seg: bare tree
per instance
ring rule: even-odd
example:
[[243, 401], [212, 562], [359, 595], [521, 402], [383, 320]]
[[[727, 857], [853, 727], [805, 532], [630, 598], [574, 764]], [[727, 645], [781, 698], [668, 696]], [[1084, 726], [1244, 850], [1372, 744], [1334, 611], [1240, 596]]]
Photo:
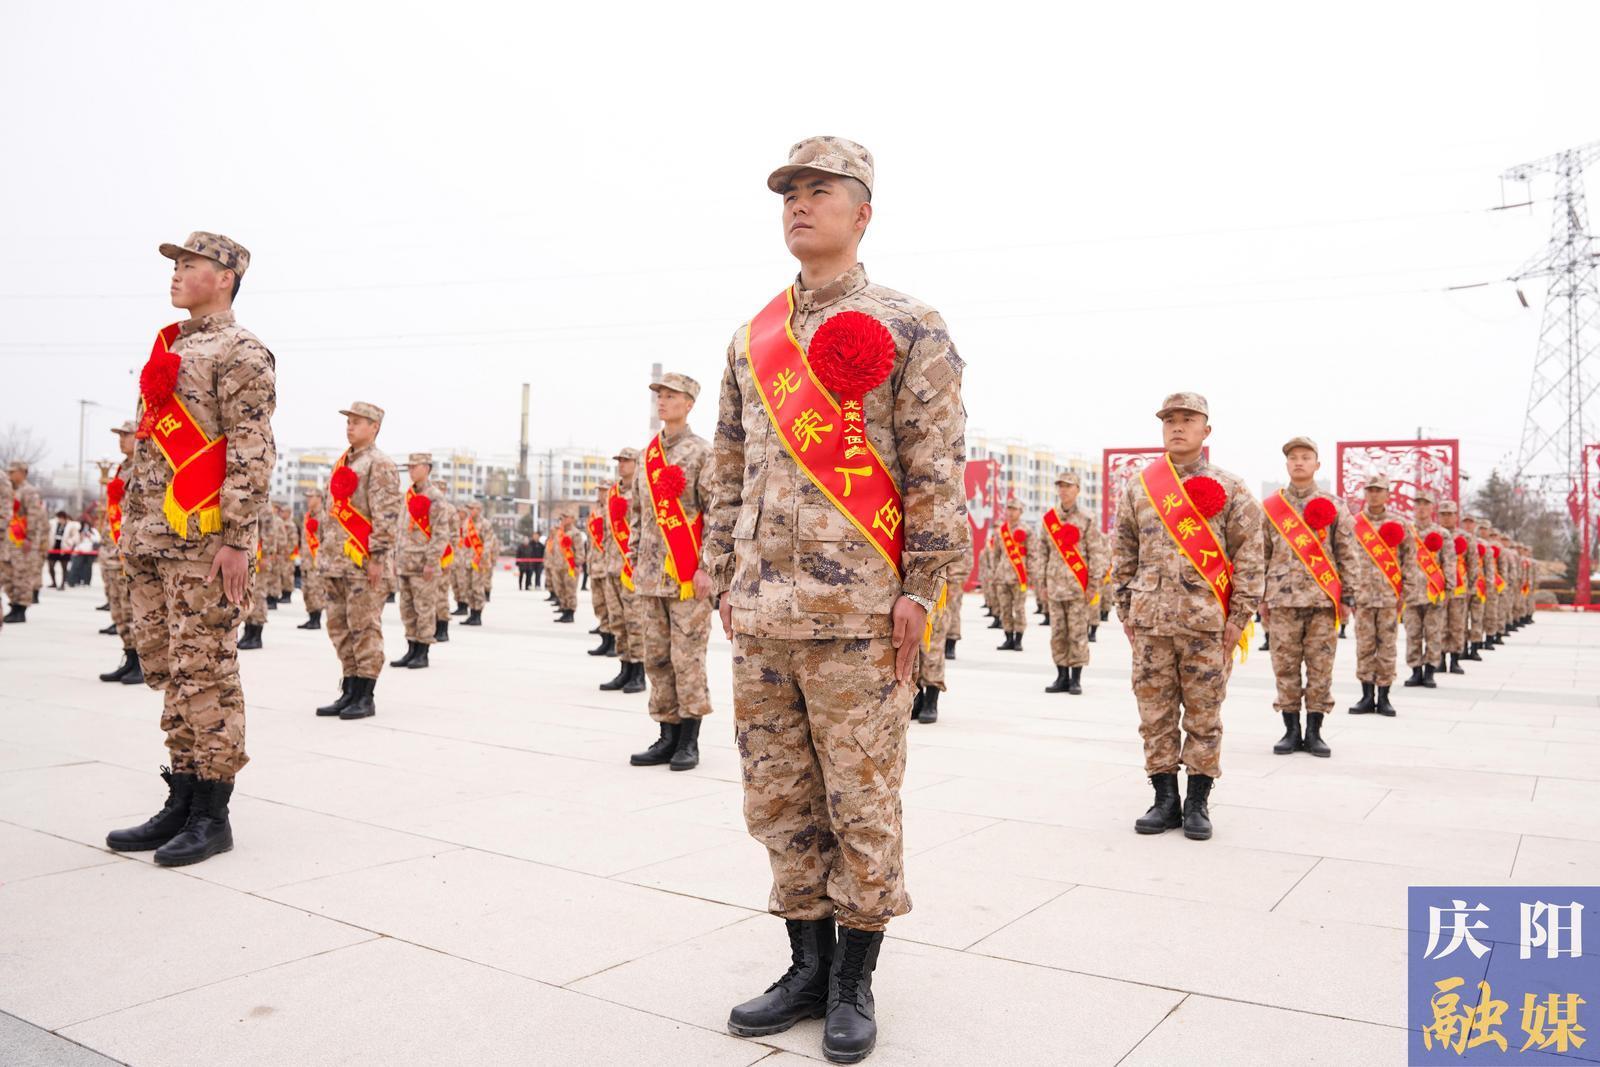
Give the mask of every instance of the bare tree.
[[33, 469], [37, 470], [49, 451], [43, 438], [36, 435], [32, 428], [10, 422], [0, 434], [0, 465], [8, 465], [19, 460], [26, 463]]

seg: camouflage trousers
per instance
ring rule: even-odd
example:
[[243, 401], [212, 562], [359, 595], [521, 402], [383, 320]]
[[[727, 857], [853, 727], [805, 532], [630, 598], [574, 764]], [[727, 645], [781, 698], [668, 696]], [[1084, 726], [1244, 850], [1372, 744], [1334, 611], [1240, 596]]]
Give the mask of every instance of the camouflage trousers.
[[375, 590], [364, 576], [350, 577], [330, 577], [326, 579], [328, 600], [326, 628], [331, 642], [338, 656], [343, 676], [370, 679], [378, 678], [384, 664], [384, 655], [381, 616], [386, 595], [382, 584]]
[[1221, 634], [1192, 632], [1180, 635], [1158, 635], [1135, 629], [1132, 644], [1132, 687], [1138, 704], [1146, 774], [1175, 773], [1181, 764], [1192, 773], [1220, 778], [1220, 754], [1222, 735], [1221, 709], [1232, 665], [1231, 649], [1224, 649]]
[[1446, 603], [1446, 615], [1443, 645], [1447, 651], [1458, 655], [1464, 652], [1467, 636], [1468, 596], [1451, 596]]
[[485, 605], [491, 562], [486, 558], [475, 570], [469, 563], [464, 575], [467, 579], [465, 586], [469, 610], [481, 611]]
[[407, 640], [427, 645], [434, 642], [439, 603], [443, 596], [443, 575], [436, 569], [430, 574], [400, 575], [397, 601]]
[[452, 564], [447, 570], [451, 595], [456, 605], [466, 605], [468, 601], [468, 587], [470, 583], [471, 568], [467, 550], [458, 550], [455, 554]]
[[1504, 597], [1490, 590], [1484, 606], [1484, 627], [1486, 634], [1492, 635], [1501, 633], [1503, 629], [1503, 611]]
[[920, 687], [930, 687], [946, 692], [944, 646], [952, 616], [948, 602], [945, 610], [934, 615], [926, 646], [919, 648], [917, 663], [917, 682]]
[[1444, 640], [1446, 626], [1447, 606], [1444, 602], [1407, 605], [1405, 612], [1406, 646], [1406, 666], [1413, 668], [1429, 664], [1438, 666], [1445, 651]]
[[269, 575], [262, 570], [253, 568], [250, 579], [249, 592], [249, 609], [244, 618], [244, 622], [256, 625], [266, 625], [268, 612], [266, 600], [269, 591], [274, 598], [278, 595], [276, 589], [269, 589]]
[[1383, 688], [1392, 685], [1396, 671], [1396, 647], [1398, 622], [1394, 605], [1385, 603], [1376, 607], [1358, 606], [1353, 610], [1357, 643], [1357, 680], [1364, 683], [1373, 683]]
[[640, 599], [623, 586], [620, 577], [591, 578], [591, 590], [599, 590], [598, 596], [603, 598], [605, 607], [601, 631], [612, 634], [616, 642], [619, 658], [629, 662], [638, 662], [644, 659], [641, 608], [636, 602]]
[[546, 573], [552, 591], [556, 594], [558, 603], [563, 611], [576, 611], [578, 596], [578, 577], [574, 574], [570, 573], [564, 561], [558, 559], [552, 568], [547, 568]]
[[108, 553], [102, 556], [102, 577], [112, 621], [116, 627], [124, 648], [131, 650], [134, 646], [132, 616], [129, 583], [125, 567], [121, 560]]
[[1479, 600], [1475, 591], [1470, 590], [1466, 598], [1468, 611], [1467, 618], [1467, 641], [1481, 643], [1485, 637], [1485, 603]]
[[664, 723], [676, 723], [689, 718], [702, 718], [712, 713], [706, 670], [706, 655], [712, 611], [711, 601], [640, 595], [645, 670], [650, 689], [649, 712], [653, 720]]
[[41, 554], [8, 546], [8, 555], [4, 564], [4, 591], [9, 602], [14, 605], [28, 606], [33, 602], [35, 593], [41, 583]]
[[1026, 592], [1018, 585], [997, 584], [990, 593], [990, 604], [1001, 623], [1002, 632], [1019, 633], [1027, 628], [1027, 615]]
[[236, 646], [242, 609], [226, 601], [221, 576], [209, 582], [210, 560], [168, 560], [143, 557], [125, 559], [135, 643], [147, 685], [165, 695], [161, 721], [173, 771], [229, 783], [248, 761], [245, 749], [245, 704], [239, 679]]
[[945, 634], [945, 639], [958, 641], [962, 638], [961, 619], [961, 608], [964, 595], [963, 582], [955, 581], [947, 584], [947, 606], [946, 610], [948, 623]]
[[317, 570], [303, 568], [301, 574], [302, 595], [305, 609], [309, 612], [323, 611], [326, 606], [326, 596], [325, 581]]
[[611, 633], [612, 622], [609, 613], [609, 606], [601, 586], [605, 580], [601, 577], [589, 574], [588, 590], [590, 594], [591, 609], [596, 618], [599, 630], [603, 633]]
[[1078, 667], [1087, 665], [1090, 659], [1088, 637], [1090, 611], [1098, 611], [1097, 607], [1091, 609], [1082, 598], [1074, 600], [1050, 600], [1048, 611], [1050, 626], [1050, 643], [1053, 662], [1056, 667]]
[[787, 919], [812, 920], [833, 916], [841, 925], [864, 930], [883, 930], [891, 918], [912, 910], [904, 884], [901, 790], [906, 762], [906, 732], [913, 691], [894, 679], [895, 650], [890, 639], [778, 640], [735, 634], [733, 659], [736, 741], [740, 753], [746, 823], [751, 835], [766, 847], [774, 878], [768, 910]]
[[1333, 711], [1332, 678], [1338, 640], [1338, 627], [1333, 606], [1324, 607], [1277, 607], [1270, 610], [1270, 657], [1276, 681], [1277, 697], [1273, 706], [1279, 712], [1298, 713], [1303, 705], [1306, 712], [1324, 714]]

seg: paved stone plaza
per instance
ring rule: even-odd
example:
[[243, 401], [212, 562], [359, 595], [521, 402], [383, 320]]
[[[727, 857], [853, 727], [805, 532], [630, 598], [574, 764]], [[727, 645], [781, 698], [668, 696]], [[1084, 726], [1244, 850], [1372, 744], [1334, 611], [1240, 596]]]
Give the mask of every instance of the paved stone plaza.
[[[766, 914], [765, 854], [743, 831], [725, 640], [711, 639], [714, 715], [696, 772], [629, 768], [626, 757], [655, 737], [643, 697], [598, 693], [617, 661], [591, 659], [587, 595], [576, 626], [555, 626], [541, 592], [519, 593], [503, 573], [481, 630], [453, 628], [426, 671], [386, 670], [377, 688], [378, 717], [354, 723], [312, 716], [339, 683], [326, 632], [299, 631], [300, 602], [272, 614], [262, 651], [242, 654], [252, 759], [233, 798], [234, 852], [175, 871], [102, 849], [107, 829], [143, 821], [163, 800], [157, 694], [95, 680], [118, 659], [96, 588], [51, 593], [0, 641], [0, 1064], [640, 1063], [781, 1066], [820, 1059], [820, 1022], [754, 1042], [723, 1032], [729, 1005], [760, 992], [788, 963], [782, 923]], [[1354, 640], [1341, 643], [1330, 761], [1270, 754], [1281, 731], [1266, 654], [1236, 670], [1227, 707], [1223, 773], [1213, 797], [1214, 841], [1137, 837], [1130, 823], [1149, 803], [1121, 629], [1103, 628], [1081, 698], [1049, 694], [1048, 631], [1029, 628], [1023, 655], [998, 652], [972, 598], [939, 724], [913, 727], [905, 801], [912, 914], [891, 924], [876, 982], [881, 1039], [870, 1064], [1385, 1064], [1405, 1062], [1405, 886], [1423, 883], [1591, 883], [1600, 878], [1600, 618], [1551, 614], [1434, 691], [1394, 689], [1399, 718], [1352, 717]], [[405, 647], [393, 608], [385, 624], [391, 658]]]

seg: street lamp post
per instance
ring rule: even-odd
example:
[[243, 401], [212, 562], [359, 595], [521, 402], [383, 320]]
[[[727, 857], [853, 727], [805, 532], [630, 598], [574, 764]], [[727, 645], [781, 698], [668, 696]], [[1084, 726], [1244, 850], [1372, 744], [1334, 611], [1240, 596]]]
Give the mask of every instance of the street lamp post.
[[79, 399], [80, 411], [80, 429], [74, 513], [81, 516], [84, 505], [84, 462], [86, 411], [89, 406], [104, 406], [94, 401], [86, 399]]

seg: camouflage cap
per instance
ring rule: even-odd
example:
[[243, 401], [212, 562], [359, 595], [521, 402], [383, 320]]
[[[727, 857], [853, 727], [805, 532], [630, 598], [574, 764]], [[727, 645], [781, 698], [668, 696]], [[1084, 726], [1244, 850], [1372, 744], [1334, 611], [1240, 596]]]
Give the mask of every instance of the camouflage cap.
[[385, 414], [384, 409], [367, 402], [358, 401], [353, 403], [348, 409], [341, 409], [339, 413], [348, 416], [353, 416], [365, 418], [380, 424], [383, 420]]
[[1164, 418], [1168, 413], [1178, 410], [1186, 410], [1201, 414], [1209, 418], [1209, 408], [1206, 398], [1201, 394], [1194, 392], [1178, 392], [1167, 396], [1160, 409], [1156, 414], [1156, 418]]
[[431, 467], [434, 462], [431, 452], [413, 452], [408, 455], [407, 461], [407, 465], [425, 464]]
[[1022, 502], [1014, 497], [1006, 499], [1005, 508], [1010, 509], [1023, 510], [1024, 506]]
[[1380, 473], [1370, 475], [1365, 479], [1362, 486], [1363, 490], [1370, 489], [1381, 489], [1386, 491], [1390, 489], [1390, 483], [1386, 476]]
[[1440, 502], [1437, 509], [1440, 514], [1455, 514], [1459, 512], [1459, 506], [1455, 500], [1447, 498]]
[[1062, 471], [1055, 477], [1055, 485], [1069, 485], [1081, 487], [1081, 482], [1079, 476], [1075, 473], [1071, 471]]
[[225, 268], [233, 270], [238, 278], [242, 279], [248, 268], [250, 261], [250, 252], [237, 242], [223, 235], [201, 231], [192, 232], [180, 246], [165, 242], [159, 246], [160, 255], [175, 261], [184, 253], [192, 253], [213, 260]]
[[860, 180], [871, 194], [874, 181], [874, 162], [871, 153], [862, 145], [846, 139], [830, 136], [818, 136], [806, 139], [791, 146], [787, 163], [773, 171], [767, 180], [768, 189], [782, 194], [795, 173], [808, 169]]
[[1461, 522], [1464, 524], [1470, 523], [1476, 525], [1478, 521], [1477, 516], [1469, 513], [1462, 514]]
[[695, 379], [678, 372], [665, 372], [659, 382], [653, 382], [649, 387], [652, 392], [659, 392], [662, 388], [687, 394], [692, 400], [697, 399], [701, 386]]
[[1413, 503], [1425, 503], [1431, 505], [1435, 504], [1436, 500], [1431, 493], [1425, 490], [1420, 490], [1413, 495]]
[[111, 428], [111, 432], [118, 434], [132, 434], [137, 432], [137, 423], [132, 420], [127, 420], [121, 424]]
[[1282, 446], [1282, 452], [1286, 456], [1294, 449], [1299, 448], [1308, 449], [1320, 457], [1320, 451], [1314, 440], [1306, 436], [1302, 435], [1292, 438]]
[[638, 461], [640, 454], [638, 449], [633, 447], [622, 448], [612, 459], [619, 461]]
[[29, 472], [29, 465], [26, 461], [18, 459], [11, 461], [8, 467], [8, 471], [18, 471], [25, 475]]

